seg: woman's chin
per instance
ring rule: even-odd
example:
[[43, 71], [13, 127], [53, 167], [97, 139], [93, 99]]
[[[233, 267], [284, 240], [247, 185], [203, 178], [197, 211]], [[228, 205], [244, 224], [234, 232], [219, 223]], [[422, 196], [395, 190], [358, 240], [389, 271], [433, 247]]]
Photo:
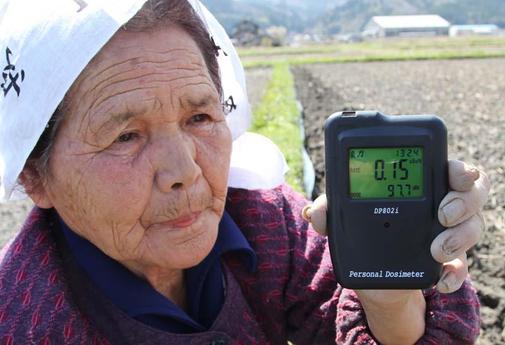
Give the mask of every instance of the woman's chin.
[[147, 253], [146, 257], [150, 257], [152, 261], [167, 268], [180, 269], [186, 269], [197, 265], [204, 260], [211, 251], [217, 239], [219, 223], [219, 217], [209, 209], [200, 213], [195, 221], [188, 226], [175, 227], [171, 226], [166, 227], [162, 226], [157, 227], [154, 236], [150, 236], [149, 241], [151, 242], [149, 246], [151, 252]]

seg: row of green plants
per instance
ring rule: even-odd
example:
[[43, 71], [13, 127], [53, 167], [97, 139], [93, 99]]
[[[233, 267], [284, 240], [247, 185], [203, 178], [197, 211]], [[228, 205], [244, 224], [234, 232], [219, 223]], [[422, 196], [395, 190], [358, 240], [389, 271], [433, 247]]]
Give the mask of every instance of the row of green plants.
[[277, 144], [283, 153], [290, 168], [286, 176], [286, 180], [296, 191], [303, 192], [303, 171], [302, 150], [303, 142], [300, 127], [300, 116], [297, 102], [293, 76], [287, 63], [278, 63], [273, 65], [271, 78], [261, 100], [260, 104], [253, 109], [254, 115], [251, 131], [264, 135]]
[[239, 53], [242, 58], [258, 56], [290, 55], [309, 54], [317, 54], [344, 51], [360, 51], [374, 49], [394, 49], [405, 50], [428, 49], [436, 49], [479, 47], [489, 48], [498, 47], [505, 48], [505, 36], [464, 36], [462, 37], [454, 37], [416, 38], [381, 39], [362, 41], [364, 42], [350, 43], [312, 44], [303, 46], [265, 47], [239, 48]]
[[419, 51], [383, 52], [372, 52], [368, 54], [342, 55], [335, 55], [299, 56], [276, 58], [250, 60], [243, 62], [243, 66], [247, 69], [253, 68], [270, 67], [281, 62], [291, 65], [311, 64], [322, 63], [339, 63], [362, 62], [395, 61], [422, 60], [437, 60], [460, 59], [489, 58], [501, 58], [505, 57], [505, 50], [498, 50], [494, 51], [480, 50], [475, 49], [466, 51], [456, 50], [443, 50], [439, 51], [431, 50]]
[[474, 58], [488, 58], [505, 57], [505, 37], [498, 36], [496, 37], [478, 37], [414, 39], [391, 39], [377, 40], [346, 44], [341, 43], [324, 45], [312, 45], [300, 47], [256, 48], [240, 49], [239, 53], [246, 68], [269, 67], [282, 61], [291, 65], [301, 64], [385, 61], [451, 59]]

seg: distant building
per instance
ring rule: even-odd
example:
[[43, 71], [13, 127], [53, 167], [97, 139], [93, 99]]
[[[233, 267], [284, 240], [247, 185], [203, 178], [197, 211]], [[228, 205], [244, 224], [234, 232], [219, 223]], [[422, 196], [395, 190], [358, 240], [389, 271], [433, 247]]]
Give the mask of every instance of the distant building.
[[406, 15], [402, 16], [373, 16], [363, 29], [363, 36], [372, 37], [410, 36], [416, 35], [448, 35], [449, 31], [450, 23], [439, 15]]
[[485, 25], [452, 25], [449, 30], [449, 36], [475, 35], [493, 35], [499, 33], [499, 29], [497, 25], [491, 24], [487, 24]]

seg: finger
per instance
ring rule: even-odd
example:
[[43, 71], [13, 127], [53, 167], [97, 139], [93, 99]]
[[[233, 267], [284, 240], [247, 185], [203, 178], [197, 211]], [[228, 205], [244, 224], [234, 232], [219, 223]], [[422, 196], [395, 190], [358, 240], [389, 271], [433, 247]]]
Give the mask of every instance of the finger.
[[327, 235], [326, 224], [327, 202], [326, 195], [323, 194], [316, 199], [313, 204], [306, 206], [302, 211], [302, 217], [310, 222], [315, 231], [322, 235]]
[[465, 192], [453, 191], [448, 193], [439, 206], [438, 217], [441, 224], [446, 227], [451, 227], [468, 219], [480, 211], [486, 203], [490, 188], [489, 180], [487, 176], [484, 172], [480, 172], [478, 177], [470, 191]]
[[470, 191], [473, 186], [475, 181], [480, 177], [480, 171], [476, 168], [461, 161], [457, 160], [450, 160], [448, 164], [449, 184], [451, 189], [456, 191], [463, 192]]
[[431, 244], [431, 254], [436, 261], [442, 263], [448, 262], [463, 255], [466, 251], [475, 245], [478, 241], [485, 228], [485, 223], [482, 215], [479, 213], [462, 223], [447, 229], [438, 235]]
[[468, 270], [467, 259], [466, 254], [464, 254], [458, 258], [444, 264], [441, 277], [436, 286], [437, 290], [442, 293], [451, 293], [457, 291], [461, 286], [466, 278], [468, 274]]

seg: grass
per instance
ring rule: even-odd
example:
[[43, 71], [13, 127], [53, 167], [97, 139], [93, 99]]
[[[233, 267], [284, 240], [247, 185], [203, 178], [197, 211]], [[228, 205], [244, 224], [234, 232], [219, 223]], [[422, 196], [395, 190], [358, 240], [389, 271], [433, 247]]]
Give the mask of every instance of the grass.
[[408, 38], [375, 40], [349, 44], [339, 43], [324, 45], [311, 45], [303, 47], [257, 48], [240, 49], [239, 53], [245, 68], [270, 67], [280, 62], [292, 65], [320, 63], [335, 63], [358, 62], [417, 60], [455, 59], [470, 58], [488, 58], [505, 57], [505, 37], [498, 36], [488, 37], [473, 36], [475, 37], [464, 37]]
[[479, 50], [465, 52], [445, 50], [447, 51], [426, 51], [416, 52], [394, 53], [384, 53], [350, 56], [343, 55], [341, 56], [317, 56], [313, 57], [309, 56], [305, 57], [304, 56], [288, 59], [275, 59], [248, 61], [242, 63], [246, 69], [255, 68], [270, 67], [282, 61], [290, 65], [298, 65], [322, 63], [339, 63], [362, 62], [393, 61], [424, 60], [436, 60], [459, 59], [482, 58], [494, 58], [505, 57], [505, 51], [488, 52]]
[[303, 193], [303, 172], [302, 149], [303, 144], [300, 129], [300, 118], [299, 110], [297, 106], [294, 84], [294, 79], [289, 69], [289, 65], [285, 63], [278, 63], [273, 65], [272, 76], [263, 96], [261, 103], [253, 110], [254, 116], [251, 131], [264, 135], [269, 138], [277, 144], [283, 153], [290, 168], [286, 177], [287, 182], [296, 190]]
[[245, 48], [239, 49], [239, 53], [241, 58], [260, 56], [289, 55], [308, 54], [331, 53], [339, 52], [342, 48], [338, 45], [309, 45], [311, 46], [295, 47], [265, 47]]

